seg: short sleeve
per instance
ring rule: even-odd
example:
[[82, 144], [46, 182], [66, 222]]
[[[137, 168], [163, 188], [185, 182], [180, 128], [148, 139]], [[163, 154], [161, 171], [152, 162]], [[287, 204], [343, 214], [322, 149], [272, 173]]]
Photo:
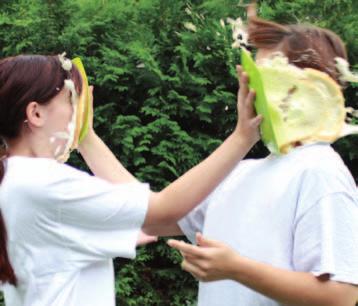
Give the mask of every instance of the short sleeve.
[[200, 204], [184, 217], [180, 220], [179, 219], [178, 224], [180, 228], [186, 237], [194, 244], [196, 243], [196, 233], [199, 232], [203, 232], [203, 230], [205, 219], [206, 211], [210, 201], [210, 198], [207, 198]]
[[333, 192], [327, 194], [319, 199], [302, 214], [296, 221], [294, 233], [294, 239], [293, 262], [295, 270], [299, 271], [310, 272], [317, 276], [325, 274], [329, 274], [331, 280], [358, 285], [358, 201], [356, 192]]
[[68, 166], [60, 164], [52, 169], [54, 178], [48, 182], [47, 188], [41, 191], [48, 193], [47, 198], [51, 208], [45, 219], [42, 223], [56, 246], [60, 245], [66, 249], [67, 260], [79, 263], [86, 263], [116, 257], [134, 258], [136, 253], [136, 242], [147, 211], [150, 190], [148, 185], [139, 183], [121, 184], [113, 184]]

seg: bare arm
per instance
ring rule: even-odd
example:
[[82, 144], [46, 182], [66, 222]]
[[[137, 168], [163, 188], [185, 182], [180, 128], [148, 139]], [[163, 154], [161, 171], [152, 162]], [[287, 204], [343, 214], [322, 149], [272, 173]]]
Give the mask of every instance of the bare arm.
[[124, 167], [118, 160], [103, 141], [98, 137], [93, 128], [93, 86], [90, 86], [90, 91], [91, 117], [89, 121], [89, 130], [87, 135], [81, 144], [80, 144], [78, 149], [85, 161], [88, 166], [95, 175], [103, 179], [113, 183], [129, 183], [137, 181], [135, 177], [128, 171]]
[[137, 180], [130, 172], [126, 170], [122, 164], [121, 164], [103, 141], [97, 136], [93, 130], [90, 130], [84, 141], [86, 142], [80, 146], [79, 150], [85, 161], [88, 166], [95, 175], [103, 179], [113, 183], [127, 183], [136, 182]]
[[[248, 80], [247, 76], [238, 69], [241, 82], [240, 90], [238, 96], [238, 110], [240, 117], [237, 125], [232, 134], [207, 158], [202, 162], [191, 169], [159, 193], [152, 193], [150, 198], [148, 211], [143, 228], [145, 232], [155, 225], [155, 226], [174, 223], [181, 218], [207, 197], [210, 193], [230, 172], [245, 155], [259, 138], [258, 128], [261, 118], [255, 116], [253, 106], [254, 96], [254, 92], [249, 92], [247, 84]], [[170, 234], [161, 232], [162, 235]], [[151, 232], [151, 234], [159, 234], [157, 233]]]
[[[238, 130], [235, 130], [216, 151], [201, 163], [190, 170], [159, 193], [152, 192], [150, 196], [148, 212], [144, 224], [144, 232], [157, 235], [171, 235], [171, 230], [165, 231], [166, 225], [174, 223], [182, 217], [203, 200], [221, 181], [247, 153], [253, 144], [253, 141], [242, 136]], [[95, 175], [114, 183], [127, 183], [137, 181], [117, 160], [113, 154], [101, 140], [98, 136], [93, 134], [87, 142], [88, 146], [80, 150], [88, 165]]]
[[170, 236], [183, 236], [184, 234], [181, 229], [177, 223], [167, 223], [169, 224], [152, 225], [146, 226], [144, 230], [147, 234], [152, 235], [163, 236], [161, 237]]
[[286, 305], [295, 306], [354, 306], [358, 298], [358, 287], [348, 284], [341, 283], [329, 280], [328, 276], [316, 277], [311, 273], [291, 271], [274, 267], [270, 265], [258, 262], [241, 256], [232, 249], [221, 242], [204, 238], [201, 234], [197, 234], [197, 239], [199, 246], [194, 246], [181, 241], [171, 240], [167, 243], [180, 251], [184, 257], [182, 265], [183, 269], [189, 272], [202, 281], [211, 281], [223, 279], [231, 279], [241, 283], [246, 286]]
[[[152, 192], [150, 196], [148, 210], [143, 227], [145, 231], [154, 234], [158, 234], [152, 228], [161, 226], [161, 233], [165, 235], [169, 234], [162, 231], [164, 225], [174, 223], [200, 203], [224, 178], [247, 153], [259, 138], [258, 128], [261, 118], [255, 116], [253, 107], [254, 93], [249, 91], [247, 86], [248, 80], [247, 76], [238, 69], [238, 73], [240, 76], [241, 84], [238, 96], [238, 111], [240, 114], [240, 119], [234, 131], [223, 143], [219, 148], [214, 151], [211, 155], [198, 165], [194, 167], [163, 190], [157, 193]], [[86, 140], [81, 146], [80, 151], [89, 166], [94, 174], [115, 183], [120, 183], [132, 181], [131, 175], [127, 172], [106, 146], [93, 133], [89, 134], [90, 140]]]
[[144, 224], [144, 231], [148, 226], [175, 222], [181, 218], [198, 204], [204, 200], [210, 193], [224, 178], [247, 153], [253, 143], [247, 142], [245, 138], [241, 136], [239, 132], [234, 132], [238, 134], [233, 134], [227, 138], [223, 144], [206, 159], [198, 165], [194, 167], [159, 193], [152, 193], [150, 198], [148, 212]]

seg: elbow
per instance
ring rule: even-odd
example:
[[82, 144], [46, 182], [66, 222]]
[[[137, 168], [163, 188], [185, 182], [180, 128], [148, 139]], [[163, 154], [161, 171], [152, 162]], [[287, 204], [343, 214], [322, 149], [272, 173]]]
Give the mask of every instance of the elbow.
[[181, 217], [177, 210], [173, 205], [168, 205], [167, 201], [167, 197], [165, 195], [162, 190], [162, 192], [152, 192], [150, 196], [148, 210], [145, 224], [146, 226], [146, 231], [150, 231], [150, 227], [153, 226], [157, 227], [158, 226], [167, 224], [176, 223]]
[[145, 225], [145, 223], [142, 227], [142, 232], [147, 235], [157, 235], [155, 227], [149, 225]]
[[185, 213], [181, 207], [181, 205], [176, 204], [171, 201], [171, 197], [170, 197], [166, 194], [166, 190], [163, 190], [163, 191], [156, 193], [156, 204], [158, 213], [157, 216], [157, 224], [160, 225], [172, 224], [175, 223], [183, 217]]

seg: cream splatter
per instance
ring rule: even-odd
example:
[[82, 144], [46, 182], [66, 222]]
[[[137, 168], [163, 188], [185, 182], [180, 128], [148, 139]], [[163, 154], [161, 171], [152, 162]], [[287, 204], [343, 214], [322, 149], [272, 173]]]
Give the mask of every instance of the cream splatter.
[[237, 48], [246, 47], [249, 45], [248, 40], [248, 35], [246, 27], [243, 22], [241, 18], [234, 19], [230, 18], [227, 18], [227, 22], [231, 25], [232, 31], [232, 37], [234, 41], [232, 45], [233, 48]]
[[[281, 153], [287, 153], [297, 142], [304, 144], [319, 142], [332, 142], [347, 135], [358, 133], [358, 126], [346, 123], [351, 118], [347, 118], [347, 113], [352, 117], [358, 116], [358, 112], [352, 108], [346, 108], [344, 105], [344, 98], [339, 85], [326, 73], [311, 68], [301, 69], [289, 63], [288, 59], [281, 53], [276, 53], [268, 58], [263, 59], [257, 63], [257, 67], [260, 72], [264, 87], [265, 94], [272, 119], [271, 122], [277, 132], [278, 146]], [[274, 150], [275, 146], [268, 146], [270, 150]]]
[[184, 25], [185, 28], [191, 31], [196, 32], [197, 30], [196, 26], [192, 23], [190, 22], [185, 22]]
[[339, 72], [340, 72], [341, 76], [340, 75], [340, 80], [344, 82], [358, 82], [358, 75], [351, 72], [349, 68], [349, 64], [345, 59], [338, 57], [335, 58], [336, 63], [336, 67]]
[[72, 68], [72, 64], [71, 60], [65, 57], [66, 56], [66, 52], [62, 53], [62, 54], [58, 56], [60, 61], [62, 65], [62, 68], [67, 71], [70, 71]]
[[55, 153], [55, 157], [58, 161], [63, 162], [67, 161], [69, 157], [72, 144], [74, 139], [76, 127], [77, 110], [78, 98], [77, 92], [76, 92], [74, 83], [72, 80], [66, 79], [65, 82], [65, 87], [70, 90], [71, 94], [71, 101], [73, 110], [71, 120], [67, 127], [68, 132], [60, 132], [54, 133], [53, 137], [58, 139], [62, 139], [67, 140], [65, 145], [59, 149], [57, 146]]

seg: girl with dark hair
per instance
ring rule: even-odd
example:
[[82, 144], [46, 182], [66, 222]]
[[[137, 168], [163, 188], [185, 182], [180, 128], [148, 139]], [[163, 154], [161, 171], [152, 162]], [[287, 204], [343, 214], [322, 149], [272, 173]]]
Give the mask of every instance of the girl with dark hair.
[[233, 168], [259, 138], [258, 128], [261, 118], [255, 116], [252, 105], [254, 94], [247, 89], [247, 76], [240, 75], [245, 82], [239, 91], [238, 105], [240, 119], [234, 131], [212, 155], [160, 192], [151, 192], [147, 184], [141, 184], [119, 163], [111, 152], [90, 127], [88, 134], [78, 149], [94, 174], [93, 176], [56, 161], [65, 159], [68, 153], [68, 139], [71, 135], [75, 101], [81, 91], [81, 76], [70, 61], [60, 56], [18, 56], [0, 60], [0, 135], [3, 143], [0, 165], [0, 280], [3, 286], [7, 306], [39, 305], [43, 306], [114, 305], [114, 280], [112, 258], [117, 257], [135, 258], [135, 246], [141, 229], [155, 235], [164, 224], [175, 222], [203, 200]]
[[[184, 233], [197, 246], [174, 240], [168, 241], [169, 245], [181, 251], [184, 259], [181, 267], [202, 281], [199, 285], [199, 306], [239, 306], [274, 306], [285, 305], [308, 306], [354, 306], [358, 298], [358, 197], [356, 185], [353, 178], [337, 153], [325, 142], [303, 145], [299, 143], [286, 155], [270, 155], [265, 159], [242, 161], [211, 195], [178, 223], [171, 226], [172, 234], [180, 235]], [[252, 5], [249, 10], [248, 38], [250, 43], [257, 48], [256, 62], [265, 61], [279, 52], [288, 58], [288, 62], [300, 68], [312, 68], [326, 73], [338, 83], [342, 80], [336, 67], [336, 58], [347, 59], [345, 47], [340, 38], [331, 31], [311, 26], [297, 25], [283, 25], [258, 18]], [[214, 239], [207, 239], [201, 233]]]

